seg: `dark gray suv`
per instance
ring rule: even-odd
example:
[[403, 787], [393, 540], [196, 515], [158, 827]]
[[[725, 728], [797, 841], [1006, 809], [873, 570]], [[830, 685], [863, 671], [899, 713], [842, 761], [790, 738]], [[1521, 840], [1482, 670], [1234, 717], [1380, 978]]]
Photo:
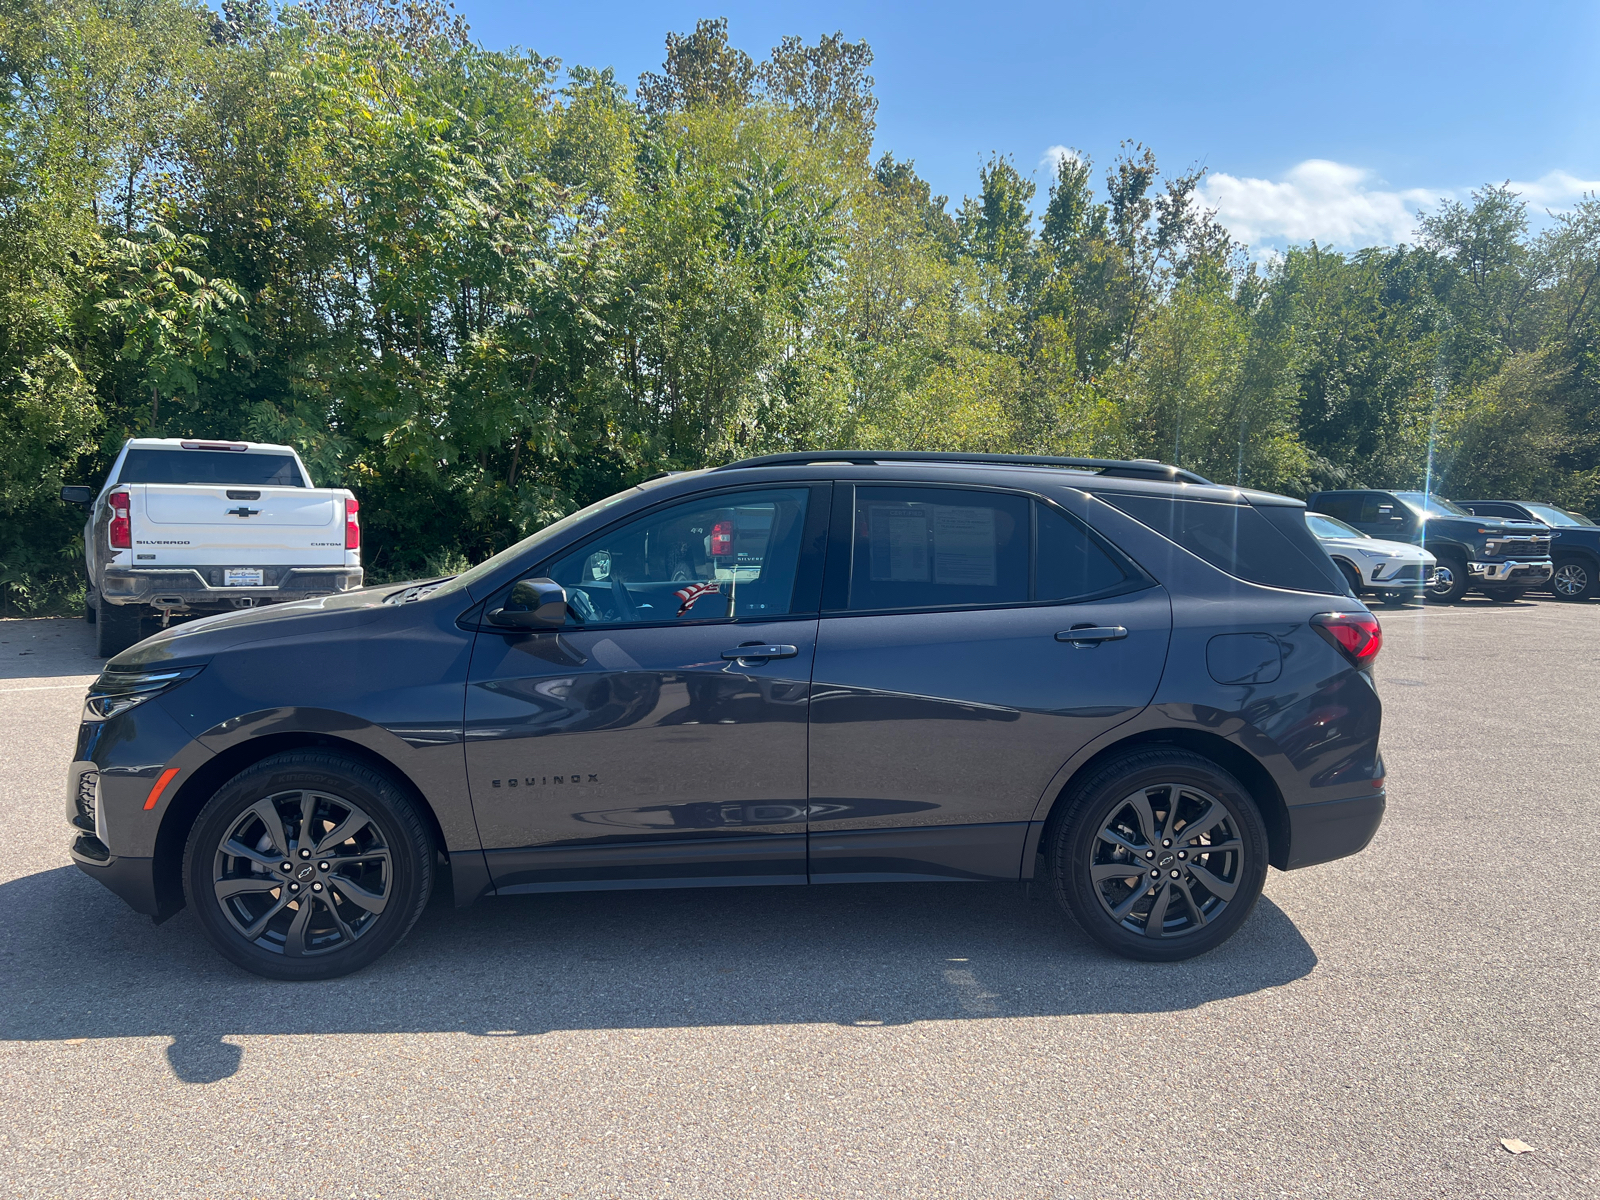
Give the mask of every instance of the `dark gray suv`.
[[367, 965], [404, 937], [441, 880], [461, 906], [488, 895], [596, 889], [910, 881], [1042, 881], [1092, 938], [1120, 955], [1174, 961], [1214, 948], [1245, 920], [1269, 867], [1300, 868], [1360, 851], [1385, 809], [1379, 703], [1370, 673], [1382, 633], [1306, 528], [1299, 501], [1218, 485], [1157, 462], [833, 451], [778, 455], [652, 480], [580, 511], [454, 578], [358, 591], [178, 625], [114, 657], [89, 692], [67, 793], [75, 862], [138, 910], [162, 921], [188, 903], [217, 948], [239, 966], [277, 979], [329, 978]]

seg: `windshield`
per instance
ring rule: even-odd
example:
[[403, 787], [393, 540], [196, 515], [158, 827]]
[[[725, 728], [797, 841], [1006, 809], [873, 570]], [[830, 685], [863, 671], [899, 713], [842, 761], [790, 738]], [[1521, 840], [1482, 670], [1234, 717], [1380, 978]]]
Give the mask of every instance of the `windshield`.
[[1308, 527], [1313, 534], [1320, 539], [1351, 538], [1367, 538], [1371, 536], [1337, 519], [1324, 514], [1308, 512], [1305, 515]]
[[306, 487], [295, 459], [291, 455], [216, 450], [156, 449], [132, 448], [127, 452], [118, 477], [118, 483], [272, 486]]
[[1435, 495], [1408, 491], [1393, 493], [1396, 497], [1416, 512], [1434, 516], [1460, 516], [1471, 517], [1472, 515], [1454, 503]]
[[1585, 517], [1546, 505], [1529, 504], [1524, 506], [1538, 519], [1548, 525], [1559, 527], [1574, 527], [1595, 526], [1594, 522]]
[[458, 591], [491, 574], [508, 562], [522, 556], [542, 540], [558, 535], [584, 519], [621, 501], [638, 489], [630, 488], [576, 511], [543, 528], [526, 538], [499, 552], [466, 571], [440, 584], [430, 594], [441, 595]]

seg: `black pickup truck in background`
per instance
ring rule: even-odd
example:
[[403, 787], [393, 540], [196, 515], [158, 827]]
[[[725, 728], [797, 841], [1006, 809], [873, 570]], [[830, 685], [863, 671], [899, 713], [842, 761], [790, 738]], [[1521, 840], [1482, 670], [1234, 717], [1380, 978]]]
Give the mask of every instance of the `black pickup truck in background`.
[[1307, 503], [1310, 510], [1330, 515], [1375, 537], [1418, 544], [1437, 556], [1438, 566], [1428, 594], [1436, 600], [1457, 601], [1471, 588], [1498, 600], [1514, 600], [1532, 588], [1545, 586], [1555, 572], [1551, 557], [1551, 529], [1542, 523], [1476, 515], [1450, 501], [1417, 491], [1342, 490], [1313, 493]]
[[1461, 506], [1476, 515], [1510, 520], [1540, 522], [1551, 528], [1554, 573], [1545, 587], [1559, 599], [1574, 601], [1587, 600], [1600, 593], [1600, 526], [1585, 516], [1549, 503], [1530, 501], [1489, 500], [1460, 502]]

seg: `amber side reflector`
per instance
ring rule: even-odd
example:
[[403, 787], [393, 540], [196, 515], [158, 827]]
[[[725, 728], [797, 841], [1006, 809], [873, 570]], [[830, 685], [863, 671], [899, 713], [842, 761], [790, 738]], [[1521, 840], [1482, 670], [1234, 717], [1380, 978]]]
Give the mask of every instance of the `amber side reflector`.
[[169, 768], [163, 772], [152, 789], [143, 807], [147, 811], [153, 809], [159, 801], [164, 791], [179, 772], [180, 768]]

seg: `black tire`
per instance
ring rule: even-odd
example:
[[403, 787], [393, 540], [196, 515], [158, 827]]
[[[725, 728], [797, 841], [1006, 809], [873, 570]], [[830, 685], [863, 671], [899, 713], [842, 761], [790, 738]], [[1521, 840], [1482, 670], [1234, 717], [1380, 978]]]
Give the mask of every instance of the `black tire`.
[[1352, 595], [1358, 599], [1362, 596], [1364, 588], [1360, 574], [1356, 569], [1344, 560], [1336, 559], [1335, 563], [1343, 574]]
[[86, 623], [92, 626], [96, 624], [97, 613], [95, 596], [92, 588], [86, 590], [84, 605], [83, 616]]
[[1595, 596], [1598, 579], [1596, 570], [1587, 560], [1577, 557], [1562, 557], [1555, 560], [1553, 574], [1546, 587], [1557, 599], [1565, 601], [1587, 601]]
[[1458, 555], [1447, 552], [1437, 555], [1437, 566], [1434, 581], [1427, 589], [1427, 598], [1439, 602], [1451, 603], [1459, 601], [1467, 591], [1468, 578], [1465, 560]]
[[[1092, 939], [1115, 954], [1147, 961], [1178, 961], [1208, 952], [1228, 938], [1245, 921], [1261, 894], [1268, 863], [1268, 841], [1260, 813], [1245, 787], [1214, 762], [1191, 752], [1153, 747], [1118, 757], [1096, 771], [1063, 800], [1066, 809], [1047, 837], [1048, 873], [1056, 900]], [[1158, 933], [1150, 933], [1151, 918], [1161, 921]], [[1220, 848], [1196, 853], [1193, 844]], [[1127, 865], [1127, 874], [1106, 870]]]
[[[359, 762], [330, 751], [291, 751], [270, 757], [236, 775], [216, 792], [195, 820], [185, 851], [183, 870], [185, 896], [211, 943], [230, 961], [258, 975], [279, 980], [314, 980], [342, 976], [371, 964], [406, 937], [427, 904], [433, 881], [434, 850], [425, 824], [402, 790], [385, 776]], [[314, 840], [302, 835], [309, 820]], [[342, 831], [347, 835], [337, 843], [329, 839]]]
[[1524, 587], [1492, 587], [1484, 589], [1484, 593], [1490, 598], [1501, 603], [1510, 603], [1520, 600], [1528, 589]]
[[104, 658], [110, 658], [142, 640], [143, 608], [136, 605], [116, 605], [101, 601], [95, 624], [97, 654]]

